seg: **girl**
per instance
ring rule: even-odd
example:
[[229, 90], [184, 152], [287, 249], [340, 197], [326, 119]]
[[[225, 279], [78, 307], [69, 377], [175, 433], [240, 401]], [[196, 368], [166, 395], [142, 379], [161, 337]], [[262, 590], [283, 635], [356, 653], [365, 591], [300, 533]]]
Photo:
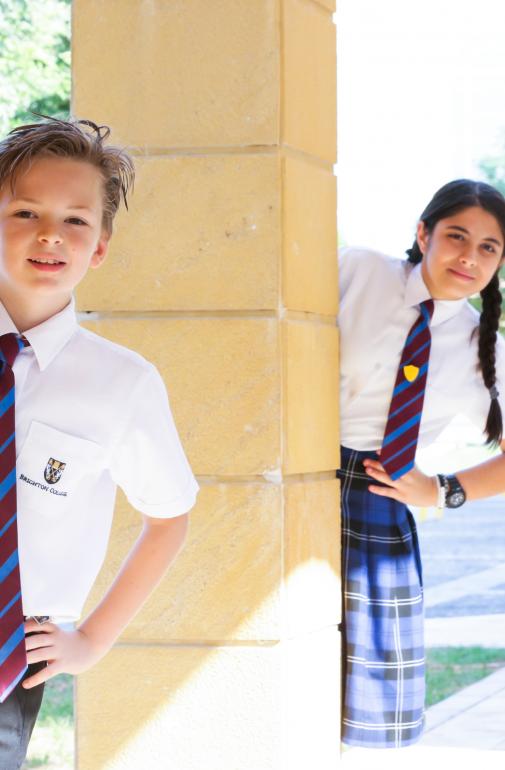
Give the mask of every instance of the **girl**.
[[[464, 483], [475, 497], [476, 472], [471, 470], [454, 477], [427, 478], [413, 467], [416, 447], [431, 443], [456, 414], [463, 412], [485, 431], [490, 444], [502, 442], [502, 409], [505, 405], [499, 394], [505, 394], [505, 341], [497, 334], [501, 305], [498, 272], [505, 255], [505, 198], [490, 185], [469, 180], [456, 180], [439, 189], [422, 214], [417, 227], [417, 236], [406, 262], [365, 249], [343, 249], [340, 260], [341, 306], [341, 467], [337, 473], [341, 481], [342, 506], [344, 693], [342, 740], [352, 745], [389, 748], [406, 746], [418, 740], [423, 730], [425, 681], [424, 668], [422, 571], [415, 522], [404, 502], [440, 501], [454, 507], [464, 502]], [[477, 292], [482, 296], [481, 317], [466, 300]]]

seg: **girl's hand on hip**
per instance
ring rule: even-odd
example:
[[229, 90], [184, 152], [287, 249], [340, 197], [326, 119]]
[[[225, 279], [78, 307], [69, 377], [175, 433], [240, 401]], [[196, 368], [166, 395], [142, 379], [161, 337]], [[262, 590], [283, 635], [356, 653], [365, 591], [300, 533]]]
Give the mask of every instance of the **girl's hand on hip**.
[[368, 487], [369, 491], [380, 496], [385, 496], [401, 502], [417, 506], [436, 506], [438, 499], [438, 487], [436, 477], [430, 477], [423, 473], [416, 467], [394, 482], [384, 469], [380, 462], [370, 459], [365, 459], [363, 463], [368, 474], [377, 481], [388, 485], [384, 487], [372, 485]]
[[29, 689], [36, 686], [61, 673], [78, 674], [88, 669], [100, 660], [107, 651], [103, 649], [97, 649], [86, 634], [78, 629], [66, 630], [50, 622], [39, 624], [34, 619], [30, 619], [25, 622], [25, 633], [31, 634], [25, 638], [28, 664], [47, 661], [47, 666], [40, 671], [23, 681], [23, 687]]

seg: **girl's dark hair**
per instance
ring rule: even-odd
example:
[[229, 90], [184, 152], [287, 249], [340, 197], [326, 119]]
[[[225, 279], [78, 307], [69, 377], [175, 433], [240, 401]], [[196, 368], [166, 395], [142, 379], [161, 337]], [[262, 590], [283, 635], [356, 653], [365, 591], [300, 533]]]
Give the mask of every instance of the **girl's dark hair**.
[[38, 123], [16, 126], [0, 143], [0, 188], [8, 181], [13, 191], [16, 175], [39, 157], [59, 157], [88, 162], [98, 169], [103, 179], [103, 217], [102, 226], [107, 233], [111, 234], [113, 221], [122, 198], [127, 209], [127, 195], [134, 183], [135, 172], [132, 159], [123, 148], [104, 144], [110, 133], [109, 126], [99, 126], [91, 120], [81, 119], [62, 120], [35, 113], [33, 114], [44, 119]]
[[[496, 342], [501, 314], [501, 304], [502, 298], [499, 286], [499, 275], [497, 271], [489, 283], [480, 293], [482, 300], [482, 310], [478, 330], [478, 350], [479, 362], [478, 367], [481, 371], [485, 386], [489, 389], [491, 401], [485, 429], [488, 444], [499, 444], [503, 437], [503, 423], [496, 385]], [[424, 222], [427, 233], [431, 234], [437, 222], [467, 208], [478, 206], [493, 215], [501, 230], [505, 242], [505, 199], [501, 193], [490, 185], [482, 182], [465, 179], [458, 179], [447, 184], [438, 190], [419, 218]], [[412, 247], [407, 250], [408, 261], [416, 264], [422, 261], [423, 256], [416, 239]]]

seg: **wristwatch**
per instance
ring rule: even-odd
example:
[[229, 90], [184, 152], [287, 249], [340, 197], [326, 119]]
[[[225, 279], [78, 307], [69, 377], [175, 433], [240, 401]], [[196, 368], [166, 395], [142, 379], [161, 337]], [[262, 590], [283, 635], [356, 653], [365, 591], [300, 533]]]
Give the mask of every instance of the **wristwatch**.
[[445, 507], [450, 508], [457, 508], [463, 505], [466, 500], [466, 493], [455, 475], [446, 476], [442, 474], [437, 474], [441, 486], [445, 492]]

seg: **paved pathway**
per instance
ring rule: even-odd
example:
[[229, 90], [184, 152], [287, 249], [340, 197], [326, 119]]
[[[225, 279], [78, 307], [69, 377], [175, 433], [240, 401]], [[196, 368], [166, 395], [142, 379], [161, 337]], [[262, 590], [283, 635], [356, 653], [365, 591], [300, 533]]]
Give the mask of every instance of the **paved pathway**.
[[[427, 710], [426, 732], [419, 746], [466, 748], [503, 752], [501, 768], [505, 768], [505, 666], [501, 669], [433, 706]], [[454, 617], [441, 617], [427, 618], [425, 622], [425, 639], [427, 647], [446, 646], [474, 646], [503, 648], [505, 644], [505, 614], [491, 614]], [[464, 579], [458, 579], [432, 589], [427, 605], [433, 607], [445, 601], [450, 597], [459, 599], [460, 589], [464, 589]], [[495, 579], [502, 581], [503, 564], [496, 568], [481, 573], [475, 580], [482, 590], [493, 587]], [[472, 589], [474, 584], [472, 575]]]
[[477, 615], [446, 618], [429, 618], [425, 620], [425, 639], [426, 647], [471, 646], [498, 648], [504, 649], [505, 645], [505, 614], [494, 614], [490, 615]]
[[[462, 576], [431, 587], [426, 588], [424, 596], [426, 609], [442, 604], [450, 602], [454, 602], [469, 595], [482, 595], [502, 584], [505, 584], [505, 562], [501, 562], [489, 568], [470, 574], [470, 577], [467, 573]], [[505, 516], [505, 499], [503, 505]], [[505, 541], [504, 544], [504, 557], [505, 555]]]
[[504, 769], [505, 767], [505, 666], [487, 677], [462, 690], [428, 709], [425, 733], [420, 745], [500, 750], [504, 752]]
[[505, 752], [477, 749], [423, 746], [419, 746], [400, 749], [377, 750], [353, 748], [347, 750], [342, 754], [340, 766], [345, 770], [456, 770], [460, 768], [469, 768], [481, 770], [504, 770], [505, 764]]

